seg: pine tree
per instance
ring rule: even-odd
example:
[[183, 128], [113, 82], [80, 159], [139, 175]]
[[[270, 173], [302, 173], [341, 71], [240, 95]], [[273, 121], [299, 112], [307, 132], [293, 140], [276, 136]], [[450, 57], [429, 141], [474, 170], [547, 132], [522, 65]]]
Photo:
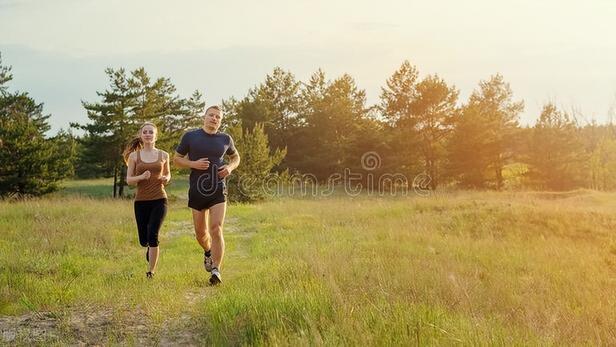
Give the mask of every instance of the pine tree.
[[609, 136], [604, 136], [590, 154], [589, 159], [589, 168], [590, 174], [589, 185], [591, 189], [608, 190], [612, 190], [616, 189], [616, 139]]
[[185, 100], [176, 95], [175, 87], [168, 78], [151, 79], [142, 67], [127, 75], [123, 68], [115, 70], [110, 68], [105, 70], [110, 82], [110, 89], [97, 93], [102, 101], [93, 103], [82, 101], [91, 122], [85, 125], [71, 124], [87, 132], [80, 141], [80, 156], [78, 173], [88, 176], [114, 176], [113, 197], [124, 196], [126, 167], [121, 154], [126, 143], [136, 136], [139, 128], [146, 120], [157, 125], [159, 132], [156, 146], [171, 153], [179, 141], [182, 134], [188, 127], [197, 125], [197, 115], [204, 104], [201, 100], [201, 93], [195, 92], [189, 100]]
[[387, 162], [397, 163], [397, 168], [410, 178], [424, 170], [423, 166], [420, 160], [420, 141], [417, 129], [417, 120], [413, 112], [413, 105], [416, 101], [418, 96], [417, 88], [418, 72], [417, 68], [408, 61], [404, 61], [402, 65], [387, 79], [385, 87], [381, 88], [381, 101], [378, 107], [387, 124], [385, 131], [388, 141], [387, 146], [391, 149], [385, 157]]
[[527, 161], [529, 165], [528, 177], [534, 187], [541, 189], [558, 190], [565, 190], [573, 188], [582, 184], [581, 175], [584, 171], [582, 166], [585, 156], [578, 129], [573, 119], [566, 113], [559, 111], [552, 103], [544, 105], [539, 119], [533, 130], [528, 149]]
[[[396, 125], [407, 122], [412, 119], [413, 112], [412, 107], [413, 102], [417, 99], [417, 92], [416, 87], [418, 76], [418, 72], [416, 67], [411, 65], [409, 61], [404, 61], [400, 68], [394, 72], [390, 78], [386, 82], [386, 87], [381, 88], [381, 108], [383, 115], [391, 125]], [[415, 124], [408, 124], [410, 129]]]
[[138, 121], [131, 113], [137, 106], [137, 94], [134, 88], [134, 81], [130, 80], [123, 68], [116, 70], [109, 68], [105, 70], [110, 82], [110, 89], [103, 92], [97, 92], [98, 96], [102, 98], [102, 102], [96, 103], [82, 102], [91, 122], [84, 125], [74, 124], [70, 125], [86, 131], [86, 135], [81, 142], [82, 150], [79, 163], [80, 167], [87, 166], [93, 168], [99, 168], [106, 171], [100, 172], [92, 172], [87, 176], [113, 176], [114, 180], [113, 189], [113, 197], [123, 196], [123, 189], [126, 184], [124, 175], [125, 171], [123, 159], [121, 153], [126, 142], [137, 133]]
[[[251, 129], [258, 123], [262, 124], [267, 135], [272, 149], [286, 149], [294, 157], [301, 154], [303, 149], [297, 146], [295, 141], [301, 122], [299, 111], [301, 105], [300, 92], [300, 82], [296, 81], [294, 75], [277, 67], [265, 77], [265, 81], [258, 86], [249, 90], [248, 95], [239, 101], [233, 98], [223, 101], [223, 107], [225, 114], [225, 122], [231, 126], [241, 124], [244, 128]], [[278, 169], [283, 169], [295, 164], [288, 161], [286, 156]]]
[[430, 188], [434, 190], [440, 182], [441, 178], [441, 172], [440, 167], [445, 155], [444, 150], [444, 145], [446, 138], [452, 130], [455, 117], [458, 111], [456, 104], [458, 96], [458, 92], [454, 87], [450, 87], [440, 78], [436, 75], [432, 76], [428, 76], [416, 85], [416, 97], [411, 104], [411, 110], [419, 142], [419, 147], [424, 165], [425, 171], [430, 178]]
[[311, 79], [310, 83], [303, 93], [304, 105], [302, 112], [302, 116], [304, 124], [302, 131], [303, 149], [303, 161], [298, 163], [298, 167], [301, 172], [313, 174], [320, 180], [324, 180], [334, 173], [342, 173], [344, 169], [354, 166], [361, 166], [360, 157], [356, 157], [355, 150], [360, 145], [362, 139], [358, 136], [362, 130], [370, 127], [365, 91], [358, 88], [352, 77], [346, 74], [330, 82], [325, 82], [324, 75], [319, 71]]
[[266, 132], [270, 140], [270, 146], [274, 149], [282, 149], [288, 147], [289, 142], [298, 126], [299, 119], [298, 114], [300, 106], [300, 101], [299, 97], [300, 89], [300, 82], [296, 81], [295, 76], [291, 73], [280, 68], [276, 67], [271, 74], [267, 75], [264, 82], [254, 92], [254, 99], [260, 100], [269, 115], [265, 126]]
[[57, 182], [73, 174], [74, 145], [71, 136], [64, 132], [60, 132], [56, 137], [46, 138], [45, 133], [51, 129], [47, 122], [50, 115], [43, 115], [43, 104], [39, 104], [25, 92], [19, 92], [9, 93], [7, 84], [12, 78], [9, 67], [3, 67], [0, 60], [0, 196], [4, 197], [12, 195], [23, 196], [32, 195], [36, 196], [51, 192], [57, 189]]
[[284, 149], [278, 149], [270, 151], [269, 141], [262, 124], [257, 124], [251, 129], [244, 129], [240, 126], [229, 127], [228, 131], [234, 140], [237, 149], [241, 156], [242, 163], [229, 177], [229, 193], [234, 201], [242, 201], [246, 202], [262, 200], [266, 197], [266, 191], [265, 186], [267, 178], [272, 174], [272, 169], [282, 161], [286, 153]]
[[488, 186], [490, 174], [490, 157], [488, 151], [490, 130], [480, 112], [476, 107], [468, 105], [462, 109], [460, 116], [456, 121], [454, 130], [451, 137], [447, 143], [447, 153], [448, 157], [447, 174], [457, 182], [459, 186], [466, 188], [485, 188]]
[[516, 102], [512, 101], [513, 95], [509, 83], [505, 83], [502, 76], [498, 74], [485, 81], [481, 81], [478, 89], [473, 92], [467, 105], [463, 107], [462, 116], [458, 121], [449, 145], [450, 174], [459, 181], [462, 186], [479, 188], [484, 187], [492, 187], [498, 189], [503, 187], [503, 178], [502, 173], [504, 165], [513, 158], [518, 128], [518, 116], [525, 106], [522, 101]]
[[155, 123], [158, 128], [158, 134], [157, 147], [170, 153], [177, 146], [182, 135], [189, 127], [203, 124], [197, 121], [196, 113], [201, 106], [201, 116], [205, 104], [201, 99], [201, 94], [197, 92], [193, 93], [192, 98], [187, 100], [181, 98], [176, 92], [176, 88], [168, 78], [158, 78], [153, 81], [142, 67], [132, 72], [129, 81], [136, 102], [129, 115], [131, 119], [139, 125], [147, 121]]
[[5, 84], [12, 80], [11, 69], [11, 67], [2, 65], [2, 57], [0, 52], [0, 93], [2, 93], [6, 92], [7, 88], [8, 88]]

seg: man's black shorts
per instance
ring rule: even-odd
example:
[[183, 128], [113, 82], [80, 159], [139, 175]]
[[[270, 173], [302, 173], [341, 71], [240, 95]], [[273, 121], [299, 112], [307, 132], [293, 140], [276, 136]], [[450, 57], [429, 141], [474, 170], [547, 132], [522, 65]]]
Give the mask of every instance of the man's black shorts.
[[227, 194], [227, 189], [225, 184], [217, 184], [215, 189], [198, 189], [195, 187], [191, 187], [189, 190], [189, 194], [188, 207], [192, 208], [196, 210], [201, 210], [208, 209], [214, 205], [221, 203], [226, 202]]

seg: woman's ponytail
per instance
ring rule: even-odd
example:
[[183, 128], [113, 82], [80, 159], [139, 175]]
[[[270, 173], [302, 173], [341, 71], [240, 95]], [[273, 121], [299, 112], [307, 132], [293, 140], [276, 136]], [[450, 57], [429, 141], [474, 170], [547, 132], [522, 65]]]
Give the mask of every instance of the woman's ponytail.
[[123, 155], [125, 163], [128, 163], [128, 159], [131, 153], [132, 153], [143, 148], [143, 143], [140, 137], [138, 136], [137, 136], [130, 141], [125, 148], [123, 152]]

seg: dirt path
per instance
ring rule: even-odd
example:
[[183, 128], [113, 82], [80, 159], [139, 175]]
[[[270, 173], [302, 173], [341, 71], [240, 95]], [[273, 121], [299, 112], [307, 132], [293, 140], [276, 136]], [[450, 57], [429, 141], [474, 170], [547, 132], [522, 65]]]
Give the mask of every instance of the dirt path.
[[[192, 288], [183, 294], [183, 298], [186, 305], [179, 315], [167, 318], [158, 327], [152, 328], [152, 322], [144, 322], [142, 318], [146, 315], [139, 309], [127, 309], [120, 312], [114, 312], [110, 309], [103, 309], [99, 307], [81, 306], [74, 308], [68, 308], [64, 313], [44, 312], [31, 312], [18, 316], [0, 316], [0, 345], [17, 345], [46, 344], [56, 342], [80, 345], [105, 345], [118, 343], [123, 344], [150, 345], [201, 345], [200, 339], [203, 333], [194, 331], [196, 325], [192, 313], [196, 305], [204, 300], [214, 288], [207, 287], [207, 281], [203, 280], [203, 288]], [[173, 238], [193, 234], [192, 223], [184, 222], [174, 222], [169, 224], [170, 230], [167, 234], [167, 238]], [[234, 233], [236, 218], [228, 218], [226, 222], [225, 233]], [[229, 256], [243, 256], [240, 254], [229, 254]], [[119, 332], [117, 327], [123, 327]]]
[[[161, 329], [153, 331], [149, 324], [138, 319], [141, 315], [139, 311], [133, 311], [124, 318], [119, 318], [109, 310], [77, 311], [69, 313], [64, 316], [58, 316], [49, 312], [28, 313], [20, 316], [0, 317], [0, 330], [2, 340], [0, 344], [20, 345], [43, 344], [58, 342], [80, 345], [96, 345], [107, 344], [112, 341], [121, 343], [132, 342], [139, 345], [168, 345], [172, 344], [189, 345], [198, 345], [198, 338], [190, 329], [191, 318], [189, 314], [183, 313], [178, 317], [172, 317], [164, 322]], [[118, 332], [114, 327], [122, 326], [122, 331]]]

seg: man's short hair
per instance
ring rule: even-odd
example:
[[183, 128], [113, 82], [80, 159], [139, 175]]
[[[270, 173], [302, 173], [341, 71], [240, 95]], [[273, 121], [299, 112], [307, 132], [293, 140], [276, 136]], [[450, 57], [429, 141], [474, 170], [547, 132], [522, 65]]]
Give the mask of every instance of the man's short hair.
[[214, 109], [220, 111], [218, 112], [222, 112], [220, 107], [217, 105], [211, 105], [213, 106], [209, 106], [205, 111], [204, 115], [208, 115], [207, 114], [210, 109]]

